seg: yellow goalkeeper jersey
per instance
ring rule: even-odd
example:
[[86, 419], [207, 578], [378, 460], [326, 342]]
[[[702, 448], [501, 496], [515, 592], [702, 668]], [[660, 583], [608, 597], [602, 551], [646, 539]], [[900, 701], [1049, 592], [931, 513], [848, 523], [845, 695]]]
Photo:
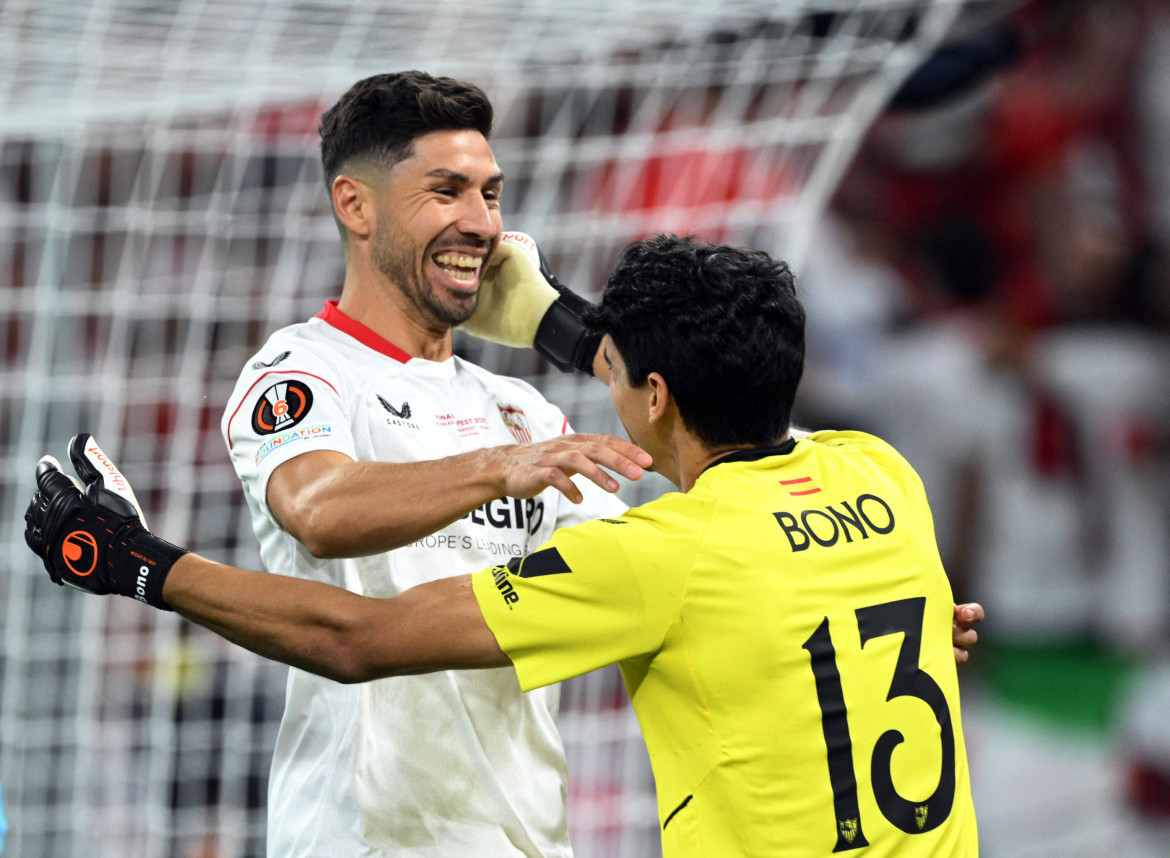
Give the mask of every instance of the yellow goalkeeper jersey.
[[828, 856], [840, 852], [907, 858], [977, 855], [977, 835], [959, 707], [959, 690], [951, 640], [953, 597], [936, 548], [932, 518], [920, 479], [900, 455], [882, 440], [857, 432], [822, 432], [780, 447], [732, 454], [707, 469], [688, 493], [671, 493], [622, 515], [560, 531], [540, 551], [473, 575], [473, 588], [489, 627], [514, 663], [523, 689], [541, 686], [618, 662], [646, 742], [655, 776], [664, 858]]

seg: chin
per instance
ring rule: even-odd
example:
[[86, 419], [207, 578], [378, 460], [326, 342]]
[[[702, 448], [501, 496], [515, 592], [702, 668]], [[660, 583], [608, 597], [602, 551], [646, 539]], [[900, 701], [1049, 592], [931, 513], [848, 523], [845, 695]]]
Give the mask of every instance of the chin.
[[467, 321], [474, 313], [478, 304], [478, 294], [458, 295], [449, 292], [449, 296], [442, 300], [437, 297], [431, 308], [434, 314], [451, 327], [456, 327]]

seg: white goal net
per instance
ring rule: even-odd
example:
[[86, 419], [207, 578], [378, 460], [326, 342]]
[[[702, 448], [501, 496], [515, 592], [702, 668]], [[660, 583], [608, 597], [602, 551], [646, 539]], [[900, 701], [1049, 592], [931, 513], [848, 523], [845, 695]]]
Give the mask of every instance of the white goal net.
[[[284, 669], [237, 650], [177, 618], [122, 600], [90, 599], [56, 590], [23, 544], [21, 515], [31, 493], [34, 463], [47, 450], [60, 456], [76, 431], [91, 431], [132, 480], [156, 531], [216, 559], [252, 568], [260, 565], [243, 498], [218, 433], [219, 416], [243, 362], [273, 329], [313, 316], [339, 289], [344, 268], [320, 173], [315, 126], [321, 112], [358, 78], [409, 67], [476, 81], [496, 104], [495, 155], [509, 177], [503, 202], [506, 226], [536, 235], [562, 281], [593, 295], [624, 244], [651, 232], [674, 231], [758, 246], [800, 263], [814, 224], [865, 130], [896, 88], [973, 7], [992, 7], [990, 0], [640, 0], [364, 3], [357, 0], [5, 0], [0, 6], [0, 349], [5, 356], [0, 394], [0, 555], [5, 559], [0, 584], [0, 774], [9, 858], [238, 858], [264, 855], [264, 804], [269, 757], [283, 702]], [[569, 815], [578, 858], [655, 855], [658, 832], [649, 766], [616, 673], [603, 671], [566, 684], [562, 722], [572, 776]], [[583, 431], [618, 431], [600, 384], [550, 371], [535, 355], [457, 338], [459, 351], [489, 368], [534, 382]], [[664, 486], [651, 481], [624, 489], [632, 503]]]

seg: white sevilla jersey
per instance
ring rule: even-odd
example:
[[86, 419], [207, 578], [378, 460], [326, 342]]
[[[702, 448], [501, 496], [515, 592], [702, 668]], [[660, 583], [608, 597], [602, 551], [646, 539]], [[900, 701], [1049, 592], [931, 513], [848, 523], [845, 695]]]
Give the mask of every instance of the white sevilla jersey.
[[[570, 856], [564, 809], [566, 778], [563, 748], [554, 723], [560, 694], [556, 687], [522, 694], [513, 668], [391, 678], [349, 687], [292, 668], [270, 780], [268, 854], [274, 858], [318, 858], [322, 856]], [[586, 480], [578, 480], [586, 501], [576, 506], [552, 488], [531, 499], [500, 498], [486, 503], [449, 526], [410, 545], [375, 556], [336, 560], [317, 559], [274, 521], [266, 503], [267, 481], [277, 466], [305, 452], [330, 449], [360, 461], [411, 462], [442, 458], [485, 447], [545, 440], [570, 431], [565, 416], [527, 383], [494, 375], [457, 357], [439, 363], [413, 358], [330, 304], [316, 318], [277, 331], [245, 367], [225, 411], [221, 428], [248, 500], [265, 567], [271, 572], [322, 581], [371, 596], [389, 597], [417, 584], [494, 565], [543, 544], [556, 528], [621, 513], [625, 506]], [[392, 502], [411, 504], [409, 494]]]

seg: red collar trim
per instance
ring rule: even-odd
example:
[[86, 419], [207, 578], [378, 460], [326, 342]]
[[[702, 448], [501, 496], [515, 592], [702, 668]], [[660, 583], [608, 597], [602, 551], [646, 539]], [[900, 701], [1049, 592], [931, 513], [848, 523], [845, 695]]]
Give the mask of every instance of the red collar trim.
[[316, 317], [357, 340], [364, 345], [402, 363], [410, 361], [412, 356], [368, 327], [340, 311], [337, 300], [327, 300], [323, 309]]

